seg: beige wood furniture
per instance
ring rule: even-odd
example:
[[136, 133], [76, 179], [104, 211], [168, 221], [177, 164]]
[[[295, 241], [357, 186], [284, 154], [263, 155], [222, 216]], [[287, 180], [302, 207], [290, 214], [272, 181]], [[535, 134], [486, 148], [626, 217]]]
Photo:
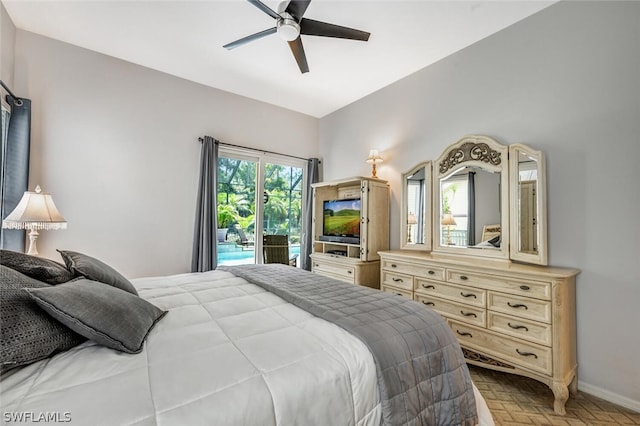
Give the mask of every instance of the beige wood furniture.
[[564, 414], [569, 394], [577, 391], [575, 291], [575, 278], [580, 270], [517, 264], [505, 260], [468, 257], [403, 250], [381, 252], [381, 290], [417, 301], [433, 309], [445, 317], [459, 340], [469, 363], [501, 371], [523, 375], [541, 381], [550, 387], [555, 397], [554, 410], [557, 414]]
[[[313, 272], [351, 283], [379, 289], [379, 276], [380, 268], [378, 251], [389, 249], [389, 221], [390, 195], [388, 182], [379, 179], [363, 177], [357, 177], [340, 180], [313, 184], [313, 217], [312, 228], [314, 244], [311, 256]], [[360, 199], [360, 241], [343, 242], [323, 240], [323, 221], [324, 211], [323, 202], [327, 200]]]

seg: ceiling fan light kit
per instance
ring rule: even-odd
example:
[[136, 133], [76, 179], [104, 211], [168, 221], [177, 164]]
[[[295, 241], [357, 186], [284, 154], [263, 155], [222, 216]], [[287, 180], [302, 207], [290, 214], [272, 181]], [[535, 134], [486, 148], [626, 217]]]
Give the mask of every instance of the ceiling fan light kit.
[[298, 38], [300, 34], [300, 26], [297, 21], [292, 18], [282, 18], [277, 21], [277, 33], [280, 38], [286, 41], [292, 41]]
[[304, 18], [302, 17], [312, 0], [294, 0], [280, 2], [277, 13], [258, 0], [246, 0], [276, 20], [276, 27], [267, 29], [227, 44], [222, 47], [230, 50], [271, 34], [277, 33], [280, 38], [287, 42], [302, 74], [309, 71], [300, 35], [308, 35], [356, 40], [368, 41], [370, 33], [350, 28]]

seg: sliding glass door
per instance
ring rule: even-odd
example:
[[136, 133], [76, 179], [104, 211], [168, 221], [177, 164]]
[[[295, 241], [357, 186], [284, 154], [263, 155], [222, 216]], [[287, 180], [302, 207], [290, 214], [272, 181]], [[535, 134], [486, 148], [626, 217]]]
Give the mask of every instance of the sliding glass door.
[[290, 256], [300, 253], [300, 243], [302, 232], [302, 208], [304, 196], [306, 161], [258, 154], [252, 152], [234, 148], [221, 147], [219, 152], [217, 192], [218, 226], [218, 265], [262, 263], [262, 236], [267, 234], [288, 235]]

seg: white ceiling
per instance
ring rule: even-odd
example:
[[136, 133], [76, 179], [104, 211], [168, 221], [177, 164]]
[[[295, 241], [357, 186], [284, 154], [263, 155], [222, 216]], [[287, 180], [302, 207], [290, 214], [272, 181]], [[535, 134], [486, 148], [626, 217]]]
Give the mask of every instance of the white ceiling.
[[[367, 31], [372, 34], [368, 42], [309, 36], [302, 36], [310, 72], [301, 74], [287, 44], [275, 34], [230, 51], [222, 48], [224, 44], [274, 26], [274, 19], [244, 0], [193, 1], [51, 0], [40, 1], [19, 0], [1, 0], [17, 28], [109, 55], [189, 80], [317, 117], [322, 117], [488, 36], [550, 5], [555, 1], [526, 0], [488, 1], [313, 0], [304, 17]], [[277, 10], [278, 1], [263, 0], [272, 10]]]

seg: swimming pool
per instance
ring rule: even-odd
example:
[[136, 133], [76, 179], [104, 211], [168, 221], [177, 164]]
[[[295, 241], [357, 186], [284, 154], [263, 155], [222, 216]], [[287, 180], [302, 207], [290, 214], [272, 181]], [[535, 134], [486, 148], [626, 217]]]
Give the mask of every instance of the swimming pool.
[[[236, 244], [232, 244], [218, 243], [218, 265], [228, 265], [251, 264], [255, 263], [254, 256], [254, 251], [253, 247], [247, 248], [238, 247]], [[300, 254], [300, 245], [292, 245], [290, 248], [290, 255]]]

